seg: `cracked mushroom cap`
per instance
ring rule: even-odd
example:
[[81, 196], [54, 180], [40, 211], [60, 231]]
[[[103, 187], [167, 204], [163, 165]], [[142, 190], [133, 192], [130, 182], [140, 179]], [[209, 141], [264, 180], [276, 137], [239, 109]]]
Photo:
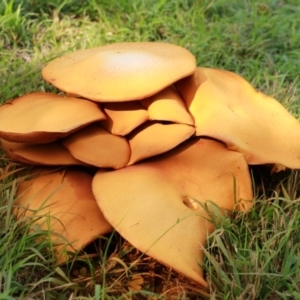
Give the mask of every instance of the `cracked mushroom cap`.
[[245, 80], [241, 77], [233, 73], [227, 71], [207, 68], [197, 68], [195, 74], [176, 83], [177, 88], [185, 100], [188, 109], [195, 121], [196, 131], [196, 135], [201, 136], [208, 136], [219, 140], [227, 144], [228, 148], [243, 153], [249, 165], [273, 163], [281, 164], [290, 168], [300, 168], [300, 123], [275, 99], [265, 95], [256, 90]]
[[96, 202], [91, 189], [92, 176], [87, 173], [80, 171], [61, 169], [60, 170], [38, 169], [33, 172], [33, 179], [22, 182], [18, 188], [16, 204], [19, 207], [14, 210], [14, 214], [20, 217], [27, 218], [30, 220], [35, 219], [34, 224], [39, 226], [44, 230], [50, 230], [53, 243], [57, 244], [55, 248], [55, 255], [60, 263], [64, 262], [67, 258], [67, 254], [63, 251], [64, 245], [67, 251], [78, 251], [95, 239], [96, 237], [112, 231], [112, 227], [105, 219]]
[[71, 97], [64, 97], [50, 93], [32, 93], [12, 100], [4, 104], [0, 108], [0, 137], [8, 141], [24, 143], [31, 143], [35, 144], [52, 142], [66, 136], [76, 130], [93, 122], [105, 119], [105, 116], [97, 104], [90, 101]]
[[87, 164], [102, 168], [112, 168], [117, 169], [125, 167], [129, 161], [131, 150], [128, 142], [125, 138], [111, 134], [98, 124], [92, 124], [69, 136], [62, 141], [63, 144], [75, 158]]
[[11, 142], [0, 139], [2, 147], [10, 158], [18, 162], [27, 164], [40, 165], [56, 166], [71, 165], [85, 165], [82, 161], [76, 160], [66, 148], [64, 148], [60, 141], [44, 144], [37, 144], [15, 143]]
[[[212, 140], [202, 139], [192, 139], [169, 152], [141, 163], [119, 170], [109, 172], [101, 170], [96, 173], [92, 183], [92, 189], [101, 210], [107, 219], [120, 234], [138, 249], [204, 286], [208, 286], [203, 277], [203, 273], [199, 266], [203, 258], [203, 250], [208, 234], [214, 229], [208, 215], [201, 205], [207, 200], [213, 201], [220, 207], [231, 210], [236, 205], [235, 200], [252, 200], [252, 187], [247, 164], [242, 154], [228, 150], [224, 144]], [[238, 207], [243, 210], [250, 207], [252, 202], [244, 201]]]
[[192, 74], [196, 67], [196, 61], [193, 55], [187, 50], [179, 46], [165, 43], [149, 42], [132, 42], [130, 43], [117, 43], [96, 48], [77, 51], [55, 59], [48, 64], [42, 71], [43, 78], [61, 90], [71, 94], [81, 96], [95, 101], [104, 102], [108, 102], [138, 100], [152, 95], [182, 78]]

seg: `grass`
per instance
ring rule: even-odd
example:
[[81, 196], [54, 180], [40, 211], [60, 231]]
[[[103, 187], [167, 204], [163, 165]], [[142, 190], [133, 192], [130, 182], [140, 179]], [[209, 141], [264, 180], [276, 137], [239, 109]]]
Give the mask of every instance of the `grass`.
[[[299, 228], [299, 200], [292, 200], [282, 187], [281, 196], [275, 192], [273, 197], [257, 199], [254, 207], [248, 215], [238, 214], [233, 218], [227, 217], [221, 217], [221, 223], [213, 234], [207, 252], [207, 267], [211, 275], [211, 283], [216, 291], [216, 299], [299, 299], [300, 295], [299, 246], [300, 239]], [[218, 298], [220, 290], [222, 297]]]
[[[12, 213], [17, 181], [14, 173], [20, 167], [10, 163], [2, 154], [0, 174], [0, 299], [140, 299], [300, 299], [300, 235], [299, 231], [300, 213], [299, 187], [300, 175], [298, 171], [294, 171], [272, 176], [263, 168], [253, 168], [256, 196], [253, 208], [246, 214], [237, 212], [222, 217], [216, 209], [214, 222], [217, 230], [208, 239], [204, 267], [211, 290], [205, 291], [148, 257], [143, 256], [117, 234], [106, 236], [98, 240], [85, 251], [90, 254], [89, 260], [81, 252], [66, 266], [55, 266], [52, 251], [53, 247], [47, 238], [49, 231], [29, 231], [29, 226], [13, 218]], [[198, 65], [222, 68], [241, 74], [257, 88], [281, 101], [297, 118], [300, 114], [299, 101], [300, 24], [298, 0], [279, 1], [235, 0], [230, 2], [223, 0], [156, 0], [107, 0], [75, 1], [3, 0], [0, 5], [0, 103], [32, 91], [58, 91], [43, 81], [40, 72], [46, 62], [61, 54], [69, 51], [123, 41], [165, 41], [186, 47], [196, 56]]]

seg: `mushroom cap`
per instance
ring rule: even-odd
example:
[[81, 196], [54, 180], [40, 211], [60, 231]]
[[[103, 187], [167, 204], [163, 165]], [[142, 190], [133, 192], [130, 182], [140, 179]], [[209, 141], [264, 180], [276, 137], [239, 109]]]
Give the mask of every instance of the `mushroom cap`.
[[105, 116], [97, 104], [87, 100], [69, 97], [63, 97], [55, 94], [38, 92], [29, 94], [12, 100], [4, 104], [0, 108], [0, 137], [8, 141], [26, 143], [34, 143], [34, 144], [51, 142], [63, 137], [80, 128], [96, 121], [105, 119]]
[[112, 227], [105, 219], [96, 202], [91, 189], [92, 176], [87, 173], [81, 171], [62, 169], [58, 171], [46, 169], [36, 169], [32, 174], [34, 178], [21, 183], [17, 191], [17, 197], [16, 204], [19, 207], [14, 210], [14, 215], [25, 217], [29, 220], [35, 219], [34, 224], [40, 226], [44, 231], [50, 229], [51, 240], [56, 244], [55, 249], [55, 254], [60, 264], [68, 258], [62, 250], [66, 246], [67, 251], [77, 251], [81, 249], [89, 243], [96, 237], [112, 231]]
[[243, 153], [245, 156], [248, 164], [258, 164], [277, 163], [292, 168], [300, 168], [300, 123], [276, 100], [257, 91], [245, 80], [241, 77], [233, 73], [227, 71], [207, 68], [197, 68], [195, 74], [176, 83], [176, 88], [178, 89], [185, 101], [188, 109], [195, 121], [196, 131], [196, 135], [201, 136], [208, 136], [219, 140], [227, 144], [228, 148]]
[[146, 158], [160, 154], [170, 150], [176, 147], [176, 146], [190, 138], [195, 132], [195, 127], [184, 124], [163, 124], [152, 122], [148, 122], [143, 124], [131, 133], [128, 137], [129, 143], [131, 150], [131, 155], [129, 160], [128, 165], [131, 165], [137, 162]]
[[126, 102], [119, 102], [103, 103], [102, 108], [107, 118], [100, 123], [110, 132], [115, 135], [119, 135], [124, 136], [130, 133], [134, 129], [143, 123], [149, 120], [149, 116], [148, 111], [144, 108], [140, 102], [136, 101], [130, 101]]
[[0, 139], [3, 148], [11, 159], [25, 164], [57, 166], [60, 165], [84, 165], [84, 163], [78, 160], [76, 160], [66, 148], [64, 148], [60, 141], [53, 142], [48, 144], [39, 144], [35, 145], [33, 144], [19, 143], [15, 143], [7, 141]]
[[[202, 262], [203, 254], [202, 248], [205, 244], [208, 235], [213, 229], [213, 225], [209, 220], [209, 216], [200, 204], [207, 200], [211, 200], [221, 207], [227, 209], [231, 209], [236, 205], [235, 200], [252, 200], [252, 186], [247, 164], [242, 154], [227, 149], [225, 145], [212, 140], [200, 139], [192, 139], [167, 153], [138, 164], [114, 171], [107, 171], [99, 170], [94, 177], [92, 184], [92, 189], [98, 204], [105, 217], [123, 237], [140, 250], [155, 258], [191, 279], [205, 286], [207, 285], [203, 278], [203, 273], [199, 266]], [[251, 206], [251, 202], [244, 201], [238, 208], [245, 209]]]
[[148, 110], [151, 120], [162, 121], [166, 121], [183, 124], [194, 125], [193, 119], [187, 111], [185, 104], [183, 100], [176, 90], [175, 90], [173, 86], [170, 86], [152, 96], [148, 98], [141, 100], [141, 102], [146, 109]]
[[95, 101], [106, 102], [138, 100], [152, 95], [176, 81], [193, 73], [196, 67], [196, 61], [193, 55], [186, 49], [172, 44], [152, 42], [132, 42], [130, 43], [118, 43], [91, 49], [81, 50], [59, 57], [52, 61], [42, 70], [42, 74], [45, 80], [65, 92], [84, 97]]
[[98, 124], [94, 123], [80, 130], [65, 138], [62, 142], [63, 144], [75, 158], [87, 164], [103, 168], [111, 168], [118, 169], [126, 166], [130, 157], [130, 147], [128, 141], [122, 137], [113, 135], [105, 130], [105, 129]]

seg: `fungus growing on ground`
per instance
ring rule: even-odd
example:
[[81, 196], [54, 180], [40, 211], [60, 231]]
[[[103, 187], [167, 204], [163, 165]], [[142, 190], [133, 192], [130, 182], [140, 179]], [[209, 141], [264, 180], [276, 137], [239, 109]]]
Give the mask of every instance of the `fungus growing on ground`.
[[228, 148], [240, 152], [244, 154], [248, 163], [252, 165], [272, 163], [281, 164], [290, 168], [300, 168], [300, 143], [297, 142], [300, 138], [300, 123], [276, 100], [257, 91], [245, 80], [241, 77], [228, 71], [205, 68], [197, 68], [195, 74], [176, 83], [177, 88], [185, 100], [188, 109], [195, 121], [196, 131], [196, 135], [201, 136], [209, 136], [222, 141], [227, 144]]
[[17, 143], [11, 142], [1, 139], [0, 138], [2, 147], [6, 152], [10, 158], [16, 161], [26, 164], [39, 165], [56, 166], [79, 165], [84, 165], [84, 163], [74, 158], [71, 154], [67, 149], [63, 147], [62, 143], [59, 141], [54, 142], [45, 144], [39, 144]]
[[183, 100], [173, 86], [170, 86], [152, 96], [148, 98], [141, 100], [141, 102], [149, 112], [150, 118], [151, 120], [160, 121], [165, 121], [177, 123], [190, 125], [194, 125], [193, 119], [187, 111]]
[[80, 50], [63, 56], [53, 60], [42, 70], [42, 74], [45, 80], [63, 91], [99, 102], [109, 102], [139, 100], [153, 95], [174, 82], [191, 74], [195, 71], [196, 63], [195, 57], [187, 50], [181, 47], [175, 45], [164, 43], [138, 42], [130, 43], [118, 43], [91, 49]]
[[129, 160], [128, 165], [131, 165], [146, 158], [160, 154], [172, 149], [176, 147], [176, 146], [190, 138], [195, 132], [195, 128], [191, 126], [183, 124], [162, 124], [153, 122], [149, 122], [142, 125], [130, 134], [128, 138], [131, 150], [131, 155]]
[[92, 124], [74, 133], [63, 140], [62, 143], [76, 159], [90, 165], [102, 168], [109, 168], [118, 169], [126, 166], [130, 158], [131, 150], [128, 141], [124, 138], [119, 136], [113, 135], [108, 132], [98, 124]]
[[112, 231], [112, 227], [105, 219], [102, 213], [98, 207], [91, 189], [92, 176], [82, 171], [62, 169], [61, 170], [41, 169], [36, 169], [31, 174], [33, 178], [23, 182], [19, 185], [16, 202], [15, 214], [27, 218], [31, 222], [35, 219], [35, 225], [39, 225], [41, 229], [49, 231], [52, 241], [55, 246], [55, 252], [58, 262], [63, 262], [68, 258], [67, 251], [76, 252], [80, 250], [97, 237]]
[[124, 136], [128, 134], [140, 125], [149, 120], [149, 115], [146, 109], [137, 101], [130, 101], [126, 102], [120, 102], [102, 103], [102, 108], [107, 118], [100, 123], [110, 132], [115, 135], [119, 135]]
[[211, 200], [222, 208], [230, 210], [239, 205], [242, 210], [251, 206], [252, 188], [247, 164], [242, 154], [227, 150], [223, 144], [215, 141], [203, 139], [192, 139], [173, 150], [157, 157], [117, 171], [98, 171], [93, 180], [93, 191], [99, 206], [105, 217], [120, 234], [137, 248], [204, 286], [206, 285], [199, 267], [202, 263], [203, 253], [202, 249], [205, 245], [207, 236], [213, 229], [209, 216], [201, 205], [207, 200]]
[[0, 137], [8, 141], [15, 142], [40, 144], [52, 142], [64, 137], [74, 131], [93, 122], [105, 119], [105, 116], [96, 104], [90, 101], [69, 97], [65, 97], [49, 93], [32, 93], [27, 95], [20, 97], [3, 104], [0, 108]]
[[98, 235], [106, 233], [114, 228], [136, 247], [202, 285], [207, 286], [198, 263], [202, 261], [206, 238], [213, 229], [210, 219], [209, 205], [204, 209], [206, 199], [226, 210], [238, 209], [245, 210], [251, 206], [252, 195], [251, 182], [246, 161], [251, 164], [279, 163], [291, 168], [300, 168], [300, 147], [297, 143], [300, 133], [300, 123], [292, 116], [274, 99], [258, 92], [239, 76], [226, 71], [204, 68], [196, 68], [195, 59], [189, 51], [178, 46], [162, 43], [139, 42], [135, 43], [121, 43], [75, 52], [58, 58], [48, 64], [42, 71], [44, 79], [67, 93], [66, 97], [48, 93], [32, 93], [13, 100], [0, 107], [0, 135], [3, 147], [11, 158], [22, 163], [56, 165], [83, 164], [85, 169], [89, 164], [95, 177], [81, 171], [78, 166], [58, 171], [51, 169], [34, 171], [35, 176], [40, 171], [41, 177], [24, 182], [19, 185], [16, 215], [32, 219], [37, 209], [37, 223], [45, 230], [44, 216], [51, 215], [50, 230], [55, 232], [51, 237], [56, 246], [58, 261], [63, 261], [60, 251], [65, 245], [67, 250], [77, 251]]

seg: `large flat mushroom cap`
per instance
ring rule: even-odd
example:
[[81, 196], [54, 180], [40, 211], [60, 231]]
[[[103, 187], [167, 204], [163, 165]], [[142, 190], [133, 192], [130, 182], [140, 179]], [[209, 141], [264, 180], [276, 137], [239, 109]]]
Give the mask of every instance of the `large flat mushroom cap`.
[[102, 103], [102, 108], [106, 116], [105, 120], [101, 121], [102, 126], [106, 128], [110, 132], [115, 135], [125, 136], [140, 125], [149, 120], [149, 116], [148, 112], [142, 105], [139, 101], [130, 101], [126, 102], [118, 102]]
[[150, 118], [151, 120], [172, 122], [182, 124], [194, 125], [193, 119], [187, 111], [186, 106], [185, 108], [185, 103], [173, 86], [170, 86], [152, 96], [148, 98], [141, 100], [141, 102], [149, 112]]
[[[99, 170], [93, 179], [92, 190], [103, 213], [116, 230], [137, 248], [204, 286], [207, 285], [203, 278], [202, 271], [198, 264], [202, 262], [203, 254], [202, 246], [205, 246], [207, 236], [213, 229], [212, 223], [208, 222], [209, 216], [199, 203], [209, 200], [226, 209], [232, 209], [239, 199], [252, 200], [252, 187], [247, 164], [242, 154], [227, 150], [225, 145], [215, 141], [202, 139], [192, 139], [169, 152], [141, 163], [119, 170], [110, 172]], [[252, 203], [246, 201], [239, 205], [240, 209], [247, 209]]]
[[245, 156], [248, 164], [260, 164], [275, 163], [284, 165], [291, 168], [300, 168], [300, 123], [276, 100], [261, 93], [256, 90], [245, 80], [241, 77], [233, 73], [227, 71], [207, 68], [197, 68], [195, 74], [176, 83], [177, 88], [185, 100], [188, 109], [195, 121], [196, 131], [196, 135], [201, 136], [209, 136], [222, 141], [227, 144], [228, 148], [243, 153]]
[[131, 43], [118, 43], [91, 49], [77, 51], [58, 58], [49, 63], [42, 71], [44, 79], [63, 91], [76, 95], [79, 95], [92, 100], [102, 102], [106, 102], [138, 100], [152, 95], [176, 81], [193, 73], [196, 67], [196, 61], [193, 55], [187, 50], [179, 46], [165, 43], [143, 42], [133, 42]]
[[80, 165], [84, 165], [84, 163], [78, 160], [76, 160], [66, 148], [64, 148], [60, 141], [44, 144], [37, 144], [15, 143], [7, 141], [0, 139], [2, 147], [10, 158], [18, 162], [27, 164], [40, 165], [55, 166]]
[[128, 139], [131, 151], [130, 159], [129, 160], [128, 165], [131, 165], [137, 162], [150, 157], [161, 154], [170, 150], [174, 148], [178, 145], [190, 138], [195, 132], [195, 127], [184, 124], [163, 124], [152, 122], [148, 122], [143, 124], [135, 130], [130, 134], [128, 135]]
[[8, 141], [26, 143], [34, 143], [34, 144], [51, 142], [63, 137], [74, 131], [95, 121], [105, 119], [105, 116], [97, 104], [90, 101], [71, 97], [65, 97], [50, 93], [36, 92], [12, 100], [4, 104], [0, 108], [0, 137]]
[[64, 261], [68, 257], [61, 251], [65, 245], [67, 251], [77, 251], [81, 249], [96, 237], [112, 231], [111, 225], [107, 222], [102, 213], [97, 205], [91, 189], [92, 176], [86, 173], [81, 171], [61, 169], [57, 171], [46, 169], [37, 169], [32, 173], [33, 179], [22, 182], [18, 188], [16, 204], [19, 207], [14, 210], [14, 214], [31, 219], [36, 219], [35, 224], [38, 224], [42, 229], [51, 231], [51, 239], [57, 245], [55, 249], [57, 258], [60, 263]]
[[80, 130], [69, 136], [62, 141], [63, 145], [68, 149], [75, 158], [87, 164], [102, 168], [112, 168], [117, 169], [125, 167], [129, 161], [131, 150], [128, 142], [125, 138], [111, 134], [98, 124], [94, 123]]

